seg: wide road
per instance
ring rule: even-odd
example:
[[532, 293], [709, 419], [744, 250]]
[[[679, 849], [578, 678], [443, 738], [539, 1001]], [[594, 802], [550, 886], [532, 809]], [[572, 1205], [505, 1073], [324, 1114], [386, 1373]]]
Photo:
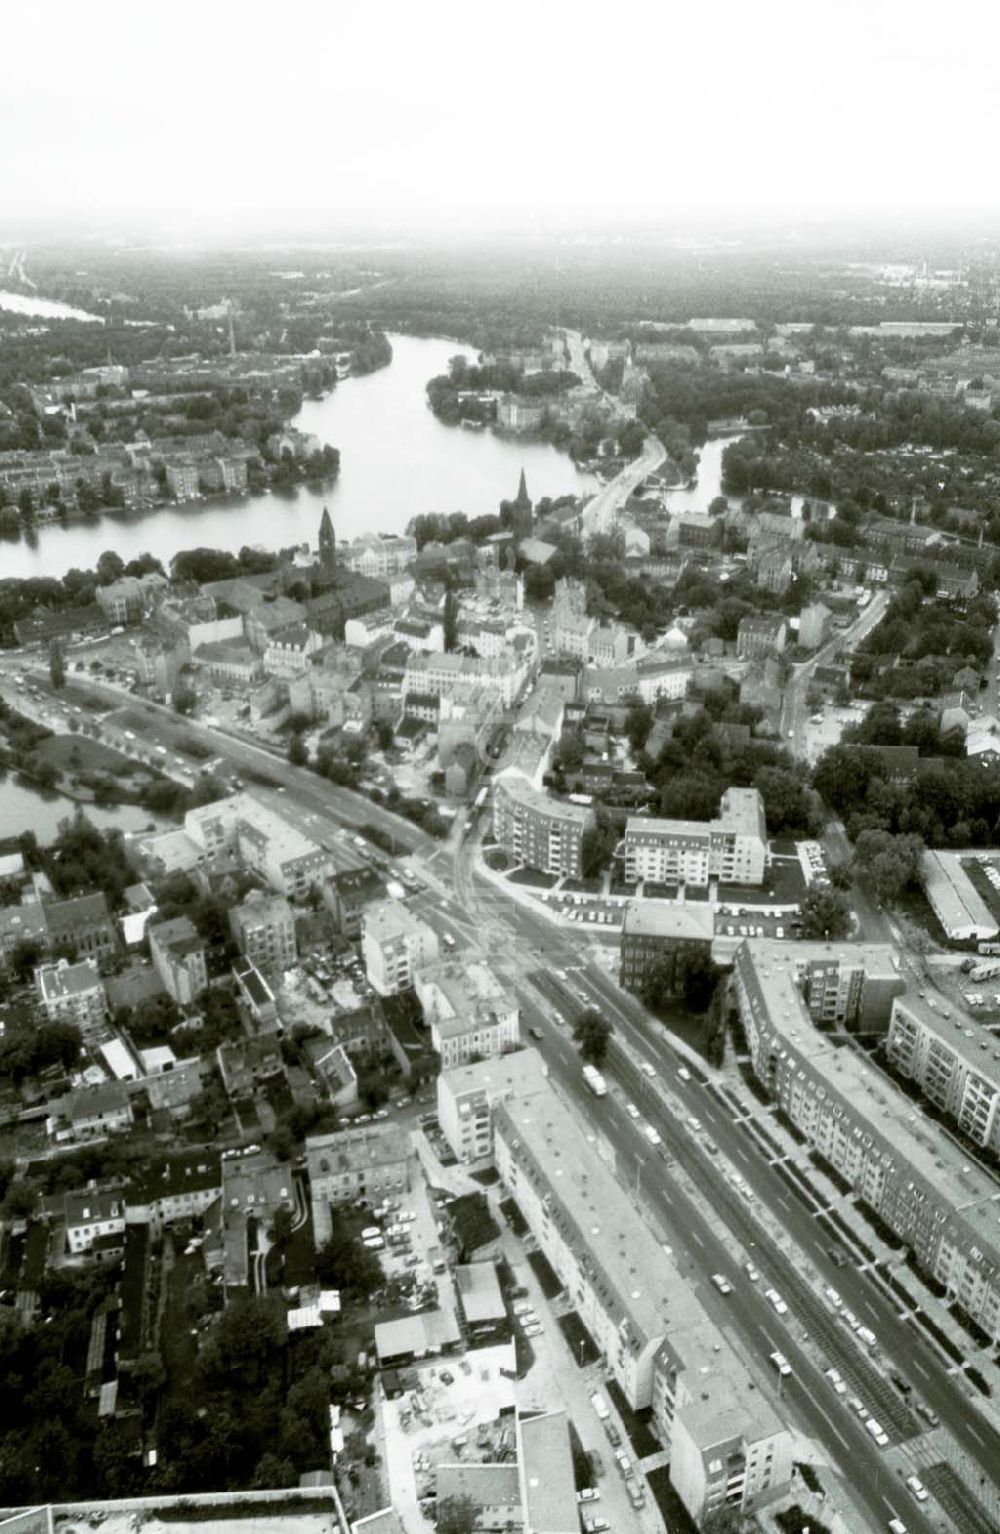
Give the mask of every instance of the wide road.
[[849, 628], [837, 631], [808, 659], [792, 667], [783, 695], [780, 725], [781, 733], [793, 755], [804, 760], [806, 752], [805, 729], [809, 713], [808, 695], [816, 667], [829, 662], [838, 650], [855, 646], [881, 621], [890, 600], [888, 592], [877, 592]]
[[[786, 1403], [789, 1417], [826, 1448], [832, 1460], [840, 1464], [856, 1498], [871, 1516], [873, 1529], [883, 1530], [891, 1516], [901, 1516], [911, 1534], [930, 1534], [933, 1528], [862, 1425], [807, 1354], [785, 1263], [764, 1250], [760, 1241], [753, 1255], [762, 1275], [756, 1284], [734, 1269], [732, 1257], [703, 1211], [710, 1206], [720, 1213], [718, 1204], [692, 1200], [670, 1173], [673, 1162], [681, 1163], [686, 1131], [660, 1110], [646, 1078], [623, 1058], [609, 1062], [608, 1076], [629, 1075], [628, 1095], [641, 1111], [642, 1120], [634, 1123], [615, 1093], [596, 1101], [583, 1084], [578, 1058], [565, 1023], [579, 1008], [568, 987], [543, 970], [532, 976], [531, 986], [541, 991], [550, 1005], [539, 1009], [526, 986], [520, 998], [526, 1021], [543, 1035], [538, 1043], [553, 1078], [601, 1132], [615, 1153], [620, 1181], [650, 1208], [670, 1239], [677, 1261], [708, 1312], [723, 1330], [735, 1334]], [[791, 1315], [779, 1318], [762, 1292], [772, 1284], [779, 1288], [791, 1305]], [[776, 1349], [784, 1353], [793, 1374], [781, 1385], [769, 1357]], [[728, 1275], [734, 1287], [731, 1296], [721, 1297], [710, 1281], [714, 1273]], [[655, 1150], [644, 1135], [642, 1123], [656, 1125], [664, 1144]]]
[[[67, 677], [67, 689], [99, 697], [106, 703], [110, 713], [127, 713], [140, 716], [144, 742], [164, 744], [171, 753], [184, 754], [184, 739], [195, 739], [236, 773], [261, 774], [275, 786], [254, 789], [256, 795], [284, 814], [286, 806], [302, 815], [324, 816], [329, 822], [358, 829], [371, 824], [392, 838], [399, 852], [431, 851], [438, 843], [414, 825], [349, 788], [334, 785], [305, 768], [293, 766], [280, 754], [200, 721], [179, 716], [171, 707], [146, 700], [88, 676], [84, 678]], [[38, 659], [20, 666], [44, 696], [53, 696], [45, 661]], [[30, 704], [8, 688], [7, 695], [15, 707]], [[104, 728], [109, 737], [116, 728], [114, 718], [107, 720]]]
[[[710, 1072], [702, 1068], [687, 1083], [676, 1075], [682, 1059], [665, 1041], [662, 1030], [636, 999], [621, 990], [589, 956], [579, 939], [534, 910], [515, 903], [472, 869], [470, 859], [459, 851], [450, 871], [457, 898], [428, 902], [428, 915], [443, 914], [450, 930], [510, 958], [512, 977], [572, 969], [572, 991], [561, 999], [578, 1009], [586, 1002], [598, 1006], [613, 1023], [618, 1035], [645, 1053], [728, 1160], [738, 1167], [760, 1205], [785, 1228], [821, 1277], [876, 1334], [882, 1355], [906, 1377], [991, 1484], [1000, 1465], [1000, 1438], [951, 1376], [934, 1346], [913, 1323], [900, 1319], [895, 1300], [867, 1268], [861, 1272], [862, 1255], [843, 1269], [832, 1259], [830, 1247], [850, 1245], [847, 1239], [823, 1227], [819, 1196], [810, 1196], [786, 1170], [784, 1154], [754, 1133], [750, 1117], [713, 1083]], [[684, 1168], [735, 1233], [760, 1245], [761, 1229], [714, 1161], [684, 1130], [679, 1141], [672, 1115], [664, 1113], [656, 1125]], [[778, 1286], [796, 1290], [796, 1309], [814, 1321], [810, 1329], [827, 1339], [835, 1367], [863, 1364], [875, 1395], [874, 1372], [841, 1322], [830, 1328], [830, 1310], [802, 1276], [792, 1274]]]
[[654, 435], [646, 438], [641, 455], [624, 468], [620, 473], [593, 496], [583, 509], [582, 521], [584, 536], [589, 537], [613, 531], [617, 515], [634, 492], [667, 458], [665, 447]]

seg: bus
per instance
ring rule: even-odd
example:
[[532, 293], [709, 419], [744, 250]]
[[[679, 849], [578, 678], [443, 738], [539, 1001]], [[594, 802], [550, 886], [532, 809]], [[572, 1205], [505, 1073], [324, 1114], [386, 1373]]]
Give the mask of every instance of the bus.
[[604, 1076], [593, 1065], [585, 1064], [582, 1069], [583, 1077], [590, 1089], [596, 1097], [604, 1097], [607, 1093], [607, 1086]]

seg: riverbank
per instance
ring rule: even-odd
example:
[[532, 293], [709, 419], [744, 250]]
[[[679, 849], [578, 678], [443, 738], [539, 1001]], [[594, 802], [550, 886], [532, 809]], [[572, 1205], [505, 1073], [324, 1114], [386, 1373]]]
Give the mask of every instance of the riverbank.
[[265, 493], [184, 503], [167, 502], [148, 512], [109, 511], [97, 519], [65, 526], [57, 522], [38, 527], [31, 538], [2, 544], [3, 576], [13, 578], [59, 578], [70, 569], [95, 569], [101, 553], [111, 546], [126, 563], [148, 552], [166, 567], [179, 550], [199, 546], [237, 553], [244, 545], [273, 549], [314, 542], [324, 506], [328, 506], [340, 541], [377, 530], [401, 535], [412, 517], [428, 510], [496, 515], [501, 500], [513, 498], [523, 468], [532, 500], [593, 493], [596, 481], [556, 448], [543, 443], [501, 439], [484, 431], [452, 431], [437, 421], [426, 405], [426, 379], [445, 370], [459, 344], [440, 337], [430, 340], [390, 334], [392, 364], [344, 380], [321, 400], [306, 399], [291, 423], [293, 429], [339, 446], [343, 467], [332, 486], [300, 485], [293, 494]]

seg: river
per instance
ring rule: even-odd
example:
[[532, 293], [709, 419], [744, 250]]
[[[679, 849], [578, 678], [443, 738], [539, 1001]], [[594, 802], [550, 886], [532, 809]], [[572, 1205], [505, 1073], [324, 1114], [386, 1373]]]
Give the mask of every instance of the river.
[[126, 561], [147, 550], [167, 564], [177, 551], [197, 545], [234, 551], [247, 544], [272, 549], [315, 540], [323, 505], [329, 506], [338, 538], [349, 539], [366, 532], [402, 533], [415, 513], [464, 511], [471, 516], [496, 511], [501, 500], [515, 496], [522, 467], [532, 498], [592, 491], [596, 481], [576, 468], [569, 456], [544, 443], [516, 440], [440, 424], [425, 403], [427, 379], [446, 370], [449, 358], [459, 353], [474, 360], [474, 351], [453, 341], [392, 335], [393, 362], [373, 374], [345, 380], [322, 401], [307, 401], [293, 424], [340, 449], [341, 468], [337, 483], [324, 489], [300, 489], [290, 495], [265, 494], [241, 500], [200, 502], [162, 508], [150, 513], [106, 515], [96, 522], [39, 527], [35, 543], [0, 543], [0, 571], [6, 577], [61, 576], [71, 568], [93, 568], [103, 550], [114, 549]]
[[[32, 787], [17, 781], [14, 771], [0, 772], [0, 828], [5, 838], [19, 835], [26, 831], [33, 831], [41, 844], [52, 842], [58, 831], [60, 821], [73, 817], [78, 807], [75, 802], [60, 794]], [[144, 830], [151, 825], [164, 829], [170, 824], [137, 805], [100, 808], [90, 805], [80, 806], [88, 819], [101, 829]]]
[[102, 323], [99, 317], [78, 309], [56, 300], [49, 300], [0, 290], [0, 309], [27, 317], [62, 320], [73, 320], [96, 323]]

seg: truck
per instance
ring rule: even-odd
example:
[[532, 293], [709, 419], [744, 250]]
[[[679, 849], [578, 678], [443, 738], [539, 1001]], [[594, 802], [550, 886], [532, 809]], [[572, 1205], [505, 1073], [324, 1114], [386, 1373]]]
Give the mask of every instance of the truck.
[[592, 1064], [585, 1064], [582, 1069], [582, 1074], [588, 1086], [595, 1096], [601, 1098], [607, 1095], [607, 1086], [604, 1076]]
[[1000, 974], [1000, 956], [990, 961], [974, 966], [970, 973], [970, 980], [977, 982], [992, 978]]

